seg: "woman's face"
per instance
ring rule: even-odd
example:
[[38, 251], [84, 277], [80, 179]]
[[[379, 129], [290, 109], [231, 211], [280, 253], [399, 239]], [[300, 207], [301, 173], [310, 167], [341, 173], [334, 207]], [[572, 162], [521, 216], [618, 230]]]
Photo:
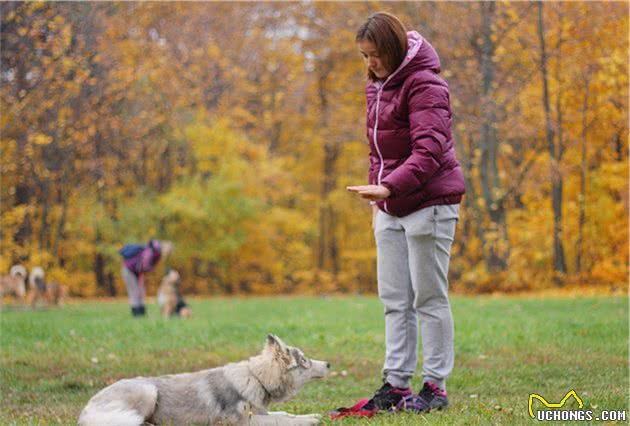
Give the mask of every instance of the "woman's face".
[[373, 72], [379, 79], [383, 79], [387, 77], [391, 72], [386, 68], [384, 64], [383, 59], [378, 53], [375, 44], [368, 40], [362, 40], [358, 42], [358, 46], [361, 53], [369, 70]]

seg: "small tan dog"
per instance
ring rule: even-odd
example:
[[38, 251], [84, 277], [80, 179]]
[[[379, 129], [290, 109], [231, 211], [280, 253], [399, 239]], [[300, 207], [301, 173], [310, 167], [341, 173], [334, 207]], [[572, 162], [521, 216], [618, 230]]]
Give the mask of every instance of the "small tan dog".
[[0, 299], [6, 295], [12, 295], [16, 297], [20, 303], [23, 303], [26, 293], [26, 283], [27, 271], [23, 266], [18, 264], [11, 267], [9, 275], [0, 276]]
[[157, 293], [157, 299], [163, 318], [167, 319], [174, 314], [184, 318], [189, 318], [193, 315], [191, 309], [184, 301], [179, 288], [181, 278], [178, 272], [172, 269], [169, 269], [163, 278]]
[[32, 269], [29, 278], [29, 292], [28, 301], [31, 307], [35, 307], [38, 301], [42, 301], [47, 305], [52, 305], [61, 306], [67, 294], [67, 287], [54, 282], [46, 283], [44, 269], [38, 266]]
[[63, 306], [63, 302], [67, 295], [67, 287], [58, 283], [54, 282], [46, 283], [46, 290], [45, 297], [48, 304], [58, 306]]

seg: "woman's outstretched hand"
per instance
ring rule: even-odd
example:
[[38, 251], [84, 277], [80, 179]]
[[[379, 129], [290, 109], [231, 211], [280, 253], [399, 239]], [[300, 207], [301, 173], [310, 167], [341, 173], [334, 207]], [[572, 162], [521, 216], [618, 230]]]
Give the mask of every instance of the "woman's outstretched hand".
[[346, 187], [347, 191], [358, 193], [362, 198], [367, 199], [373, 201], [379, 201], [388, 198], [391, 194], [389, 189], [382, 185], [362, 185], [360, 186], [350, 186]]

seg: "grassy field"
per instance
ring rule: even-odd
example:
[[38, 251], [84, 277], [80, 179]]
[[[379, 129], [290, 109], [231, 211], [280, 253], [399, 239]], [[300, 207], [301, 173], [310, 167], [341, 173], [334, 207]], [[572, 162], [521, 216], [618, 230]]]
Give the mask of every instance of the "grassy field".
[[[247, 358], [260, 350], [267, 332], [273, 332], [290, 344], [302, 347], [312, 357], [330, 361], [335, 372], [347, 371], [308, 385], [293, 401], [271, 408], [299, 413], [324, 412], [368, 396], [379, 386], [384, 344], [382, 307], [376, 297], [347, 297], [325, 298], [289, 297], [233, 299], [192, 300], [194, 319], [162, 321], [154, 304], [149, 307], [149, 316], [142, 319], [132, 319], [124, 301], [72, 303], [60, 309], [25, 311], [6, 309], [0, 314], [0, 425], [75, 424], [79, 412], [90, 397], [101, 388], [121, 378], [139, 375], [156, 375], [204, 369]], [[456, 327], [456, 365], [448, 384], [450, 406], [447, 411], [425, 414], [382, 414], [370, 420], [346, 419], [335, 424], [406, 425], [507, 425], [539, 423], [528, 416], [529, 393], [538, 393], [551, 402], [559, 402], [571, 388], [583, 399], [585, 409], [628, 410], [628, 297], [543, 298], [528, 297], [504, 298], [485, 297], [453, 297], [452, 304]], [[415, 390], [422, 385], [417, 378], [413, 384]]]

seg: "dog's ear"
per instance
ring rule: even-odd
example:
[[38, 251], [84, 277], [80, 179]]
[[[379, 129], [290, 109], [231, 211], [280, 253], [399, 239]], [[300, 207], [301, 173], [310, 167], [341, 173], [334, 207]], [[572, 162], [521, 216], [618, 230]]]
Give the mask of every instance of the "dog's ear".
[[276, 336], [270, 333], [267, 336], [266, 343], [266, 347], [271, 350], [277, 353], [282, 353], [286, 352], [286, 347], [282, 341]]
[[272, 334], [267, 335], [265, 350], [273, 356], [273, 358], [281, 362], [284, 366], [289, 367], [292, 361], [292, 358], [289, 349], [280, 338]]
[[270, 333], [268, 335], [267, 333], [266, 344], [267, 346], [271, 348], [276, 347], [280, 347], [279, 343], [275, 335], [274, 335]]

